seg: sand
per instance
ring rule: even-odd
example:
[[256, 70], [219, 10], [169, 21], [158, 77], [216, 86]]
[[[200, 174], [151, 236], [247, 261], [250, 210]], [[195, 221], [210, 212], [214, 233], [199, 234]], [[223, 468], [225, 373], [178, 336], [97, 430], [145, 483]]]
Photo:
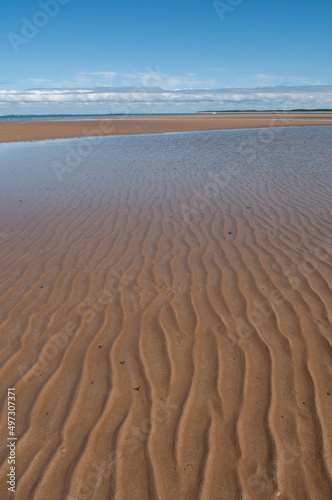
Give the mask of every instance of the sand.
[[[153, 178], [146, 169], [124, 183], [116, 175], [92, 181], [74, 173], [60, 184], [43, 175], [35, 192], [25, 191], [24, 178], [15, 195], [8, 191], [1, 199], [0, 373], [2, 392], [1, 428], [6, 429], [7, 387], [16, 387], [18, 480], [15, 499], [59, 500], [234, 499], [328, 500], [332, 493], [331, 432], [332, 408], [331, 359], [331, 203], [318, 184], [328, 180], [312, 178], [309, 187], [283, 182], [276, 173], [274, 184], [257, 176], [257, 188], [231, 180], [221, 196], [205, 196], [205, 203], [192, 204], [196, 187], [208, 185], [202, 170], [184, 174], [181, 166], [165, 167]], [[4, 484], [8, 470], [5, 432], [1, 435], [1, 499], [13, 498]], [[21, 165], [13, 177], [17, 182], [24, 169]], [[70, 124], [68, 129], [76, 133], [81, 124]], [[117, 188], [108, 195], [113, 181]]]
[[226, 113], [222, 115], [203, 114], [191, 115], [168, 116], [138, 117], [113, 117], [100, 119], [96, 118], [92, 120], [29, 122], [25, 123], [9, 122], [0, 123], [0, 142], [9, 142], [81, 137], [119, 135], [145, 134], [169, 132], [214, 130], [271, 127], [322, 125], [332, 125], [332, 113], [277, 113], [273, 114], [231, 113]]

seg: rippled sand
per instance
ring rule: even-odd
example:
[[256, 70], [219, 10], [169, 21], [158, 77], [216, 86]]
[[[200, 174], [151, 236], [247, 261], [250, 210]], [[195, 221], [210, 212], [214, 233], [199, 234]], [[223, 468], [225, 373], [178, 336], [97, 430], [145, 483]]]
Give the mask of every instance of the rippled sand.
[[[69, 151], [79, 151], [80, 141], [60, 141], [31, 145], [2, 145], [0, 152], [4, 177], [0, 206], [1, 306], [1, 425], [6, 427], [6, 387], [17, 388], [17, 499], [97, 499], [205, 499], [329, 499], [332, 493], [331, 434], [332, 410], [331, 353], [331, 252], [331, 135], [326, 128], [280, 130], [271, 137], [255, 130], [103, 139], [79, 164], [68, 166]], [[3, 479], [8, 472], [6, 436], [1, 439], [1, 499], [11, 498]], [[66, 163], [69, 170], [58, 177], [54, 162]]]

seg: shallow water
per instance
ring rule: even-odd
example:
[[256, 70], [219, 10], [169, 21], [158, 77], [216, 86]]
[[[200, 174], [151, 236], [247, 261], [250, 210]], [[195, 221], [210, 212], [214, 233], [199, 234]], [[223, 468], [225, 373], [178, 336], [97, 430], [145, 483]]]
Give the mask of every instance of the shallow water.
[[192, 132], [149, 135], [57, 140], [26, 143], [0, 144], [1, 202], [2, 210], [13, 209], [20, 203], [45, 203], [51, 193], [53, 197], [63, 200], [70, 193], [75, 192], [87, 197], [91, 194], [96, 195], [95, 201], [108, 196], [113, 199], [119, 197], [124, 187], [135, 190], [142, 186], [151, 187], [155, 197], [172, 200], [173, 204], [185, 202], [199, 210], [213, 199], [227, 195], [230, 187], [239, 193], [247, 189], [258, 197], [257, 202], [265, 204], [259, 193], [269, 191], [269, 197], [281, 197], [284, 201], [293, 199], [296, 192], [296, 199], [318, 214], [329, 214], [331, 207], [332, 169], [332, 131], [325, 127], [301, 127], [293, 128]]

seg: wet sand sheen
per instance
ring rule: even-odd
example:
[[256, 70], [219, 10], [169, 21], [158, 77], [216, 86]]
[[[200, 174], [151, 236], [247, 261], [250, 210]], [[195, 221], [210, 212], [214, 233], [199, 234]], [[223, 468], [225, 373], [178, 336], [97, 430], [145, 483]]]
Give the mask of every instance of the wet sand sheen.
[[[235, 131], [226, 135], [188, 134], [184, 136], [103, 139], [96, 159], [91, 159], [59, 183], [45, 171], [43, 160], [37, 170], [38, 185], [20, 186], [15, 197], [9, 187], [1, 201], [1, 336], [2, 424], [6, 426], [6, 387], [17, 388], [17, 460], [18, 478], [16, 499], [39, 499], [212, 499], [329, 498], [332, 490], [331, 437], [332, 398], [331, 375], [331, 178], [323, 157], [315, 158], [315, 170], [305, 163], [305, 147], [328, 148], [329, 132], [324, 130], [322, 139], [310, 130], [304, 135], [282, 133], [253, 161], [243, 157], [235, 171], [238, 155], [227, 149], [229, 141], [252, 143], [252, 135]], [[7, 451], [1, 443], [1, 498], [10, 498], [3, 481], [8, 470]], [[23, 147], [16, 162], [26, 158], [25, 168], [34, 176], [34, 153]], [[50, 145], [33, 151], [51, 154]], [[120, 163], [121, 150], [126, 158]]]
[[51, 120], [47, 121], [13, 122], [0, 122], [0, 142], [10, 142], [82, 137], [99, 136], [148, 134], [187, 131], [220, 130], [269, 127], [308, 126], [332, 126], [332, 113], [327, 112], [295, 113], [238, 113], [237, 112], [220, 114], [174, 115], [136, 116], [119, 117], [111, 116], [107, 118], [99, 119], [95, 116], [92, 120], [61, 121]]

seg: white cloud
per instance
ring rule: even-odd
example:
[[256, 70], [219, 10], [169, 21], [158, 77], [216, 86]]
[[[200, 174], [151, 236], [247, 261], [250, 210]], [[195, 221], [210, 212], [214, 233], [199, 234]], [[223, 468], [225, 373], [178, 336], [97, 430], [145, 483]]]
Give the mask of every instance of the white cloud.
[[222, 67], [208, 67], [210, 68], [206, 68], [206, 70], [211, 71], [230, 71], [226, 68]]
[[289, 76], [271, 75], [262, 73], [258, 73], [242, 79], [240, 81], [242, 82], [242, 86], [249, 86], [251, 87], [255, 85], [302, 85], [320, 85], [323, 83], [319, 81], [314, 81], [311, 79], [304, 77], [293, 76]]
[[117, 74], [116, 72], [108, 71], [89, 72], [85, 71], [82, 71], [77, 75], [76, 80], [79, 82], [96, 82], [100, 83], [105, 82], [111, 83]]
[[279, 76], [278, 76], [263, 74], [256, 74], [252, 76], [258, 80], [268, 81], [275, 80], [279, 80], [283, 78]]
[[325, 108], [332, 108], [332, 86], [276, 86], [272, 87], [220, 89], [184, 89], [174, 90], [156, 86], [142, 86], [138, 87], [112, 87], [102, 86], [97, 88], [85, 86], [74, 88], [33, 89], [24, 91], [0, 89], [0, 115], [27, 113], [36, 114], [112, 113], [176, 112], [194, 112], [202, 110], [253, 109], [261, 110], [266, 109]]
[[[67, 84], [75, 87], [79, 85], [100, 86], [111, 85], [143, 87], [161, 87], [168, 90], [177, 88], [181, 89], [192, 88], [214, 88], [218, 86], [218, 83], [213, 77], [206, 80], [198, 79], [195, 73], [187, 72], [183, 75], [171, 75], [160, 70], [159, 64], [154, 68], [150, 67], [146, 67], [145, 71], [122, 72], [104, 71], [93, 72], [89, 71], [83, 71], [79, 72], [72, 82], [67, 82]], [[58, 85], [53, 86], [58, 88]]]
[[133, 85], [147, 87], [153, 87], [157, 86], [167, 90], [195, 88], [204, 88], [206, 87], [211, 88], [215, 87], [217, 83], [215, 79], [212, 78], [207, 80], [198, 79], [194, 73], [185, 72], [185, 75], [171, 75], [161, 71], [159, 65], [155, 68], [147, 67], [146, 71], [134, 73], [119, 73], [118, 76], [124, 78], [124, 85]]

